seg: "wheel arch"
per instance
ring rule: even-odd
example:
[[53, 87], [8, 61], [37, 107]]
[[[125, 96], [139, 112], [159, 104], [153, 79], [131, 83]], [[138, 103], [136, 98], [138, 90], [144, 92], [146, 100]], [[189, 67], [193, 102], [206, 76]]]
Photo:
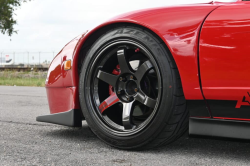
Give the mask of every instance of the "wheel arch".
[[[171, 52], [171, 47], [169, 47], [167, 42], [164, 38], [164, 37], [158, 34], [157, 35], [157, 30], [155, 30], [149, 26], [147, 25], [137, 23], [139, 22], [127, 21], [121, 21], [119, 22], [112, 22], [98, 27], [87, 33], [81, 41], [79, 41], [79, 45], [73, 57], [73, 62], [74, 72], [77, 72], [77, 76], [76, 74], [75, 77], [78, 77], [81, 69], [82, 63], [83, 62], [88, 51], [95, 42], [104, 34], [108, 32], [113, 29], [121, 27], [127, 27], [140, 28], [154, 36], [156, 38], [163, 43], [164, 46], [166, 50], [171, 56], [173, 59], [175, 63], [174, 65], [176, 66], [176, 63], [173, 56]], [[76, 80], [77, 86], [79, 81], [78, 79], [80, 78], [77, 78]]]
[[110, 20], [105, 23], [100, 25], [84, 35], [80, 38], [78, 44], [75, 49], [76, 50], [73, 55], [73, 64], [75, 77], [73, 77], [73, 81], [77, 87], [79, 80], [79, 64], [89, 48], [102, 34], [108, 32], [109, 30], [119, 26], [130, 26], [139, 27], [149, 32], [162, 41], [176, 64], [178, 69], [185, 98], [188, 100], [202, 100], [204, 99], [201, 92], [199, 79], [198, 54], [199, 33], [203, 22], [209, 13], [218, 7], [217, 5], [203, 4], [198, 4], [193, 6], [166, 7], [154, 9], [144, 10], [137, 12], [128, 13], [117, 17]]

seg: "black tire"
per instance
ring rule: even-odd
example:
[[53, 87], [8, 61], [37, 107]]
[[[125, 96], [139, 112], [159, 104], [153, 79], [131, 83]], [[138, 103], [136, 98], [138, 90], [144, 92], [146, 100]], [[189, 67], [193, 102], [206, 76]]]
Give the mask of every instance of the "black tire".
[[[160, 146], [171, 143], [181, 136], [188, 128], [188, 112], [186, 106], [186, 102], [183, 94], [180, 77], [175, 63], [164, 43], [149, 32], [147, 30], [135, 27], [119, 27], [108, 32], [99, 38], [92, 46], [87, 54], [80, 73], [79, 90], [80, 104], [87, 122], [92, 131], [103, 141], [112, 146], [122, 149], [135, 149], [139, 150], [159, 147]], [[137, 126], [133, 120], [129, 120], [129, 125], [126, 124], [122, 118], [122, 124], [124, 124], [124, 129], [114, 128], [109, 120], [106, 121], [105, 118], [112, 119], [110, 116], [119, 116], [120, 114], [114, 111], [120, 112], [118, 104], [109, 108], [116, 107], [111, 114], [107, 111], [109, 115], [103, 115], [103, 113], [98, 110], [98, 100], [101, 104], [102, 93], [107, 93], [107, 91], [100, 89], [102, 81], [98, 81], [97, 76], [100, 80], [99, 72], [101, 74], [100, 67], [106, 67], [99, 64], [109, 64], [110, 67], [116, 61], [112, 59], [113, 53], [109, 53], [115, 48], [130, 52], [134, 45], [142, 50], [142, 55], [136, 54], [140, 63], [145, 59], [153, 65], [153, 74], [155, 74], [157, 84], [153, 88], [149, 87], [149, 89], [154, 89], [147, 93], [149, 94], [154, 91], [158, 91], [155, 99], [156, 104], [152, 105], [151, 109], [147, 102], [145, 108], [149, 112], [142, 113], [141, 117], [147, 117]], [[146, 83], [153, 87], [149, 76], [143, 73], [143, 79], [146, 79], [150, 80]], [[124, 108], [127, 103], [123, 99], [124, 96], [119, 96], [119, 98]], [[126, 81], [126, 89], [124, 93], [127, 95], [130, 87]], [[142, 92], [139, 78], [137, 86]], [[127, 98], [130, 103], [130, 99], [136, 101], [136, 97]], [[120, 88], [120, 83], [116, 82], [115, 87]], [[118, 95], [118, 90], [112, 90]], [[129, 119], [135, 113], [130, 113]], [[127, 79], [127, 75], [125, 75], [123, 79]], [[144, 106], [140, 102], [140, 108]], [[112, 123], [117, 119], [115, 117]], [[102, 87], [106, 86], [105, 82]], [[129, 127], [130, 123], [133, 127]], [[129, 42], [132, 42], [131, 47]], [[143, 93], [146, 94], [145, 90]], [[118, 58], [118, 63], [120, 62]], [[145, 80], [141, 82], [146, 82]]]

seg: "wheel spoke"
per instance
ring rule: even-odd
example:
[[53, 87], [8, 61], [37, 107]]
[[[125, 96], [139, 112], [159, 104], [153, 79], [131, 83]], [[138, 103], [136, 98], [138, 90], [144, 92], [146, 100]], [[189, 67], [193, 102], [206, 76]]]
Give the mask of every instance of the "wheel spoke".
[[131, 120], [131, 115], [133, 102], [129, 102], [131, 103], [123, 103], [123, 114], [122, 118], [123, 124], [125, 129], [132, 129], [134, 125], [132, 125]]
[[135, 97], [136, 100], [147, 106], [151, 108], [154, 108], [156, 104], [156, 100], [149, 97], [142, 92], [138, 92]]
[[138, 69], [135, 73], [135, 75], [138, 81], [140, 82], [143, 77], [147, 72], [153, 68], [152, 63], [151, 65], [150, 61], [146, 61], [141, 65], [140, 66]]
[[126, 73], [130, 71], [129, 69], [129, 65], [126, 59], [126, 55], [124, 54], [126, 54], [126, 50], [125, 49], [121, 49], [117, 51], [117, 56], [120, 68], [122, 73]]
[[117, 79], [118, 79], [118, 76], [117, 75], [113, 75], [100, 70], [99, 71], [97, 77], [98, 78], [103, 81], [114, 87], [115, 87]]
[[119, 102], [119, 98], [117, 97], [116, 93], [113, 92], [107, 99], [100, 104], [99, 109], [102, 114], [105, 110], [118, 102]]

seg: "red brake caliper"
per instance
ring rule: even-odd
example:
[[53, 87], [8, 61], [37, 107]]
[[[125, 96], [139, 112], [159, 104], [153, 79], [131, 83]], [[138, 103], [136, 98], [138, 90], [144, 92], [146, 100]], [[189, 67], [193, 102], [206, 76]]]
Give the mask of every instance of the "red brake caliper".
[[[110, 95], [105, 101], [100, 104], [99, 109], [102, 114], [106, 109], [119, 101], [119, 99], [114, 91], [112, 86], [110, 84], [109, 86], [109, 95]], [[118, 64], [114, 70], [113, 70], [112, 74], [116, 75], [120, 75], [121, 71], [120, 72], [120, 67]]]

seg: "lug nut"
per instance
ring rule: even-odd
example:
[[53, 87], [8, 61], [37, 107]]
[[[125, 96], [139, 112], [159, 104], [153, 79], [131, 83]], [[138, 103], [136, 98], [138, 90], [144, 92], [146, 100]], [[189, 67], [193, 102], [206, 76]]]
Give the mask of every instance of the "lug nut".
[[136, 92], [138, 92], [138, 89], [136, 88], [133, 90]]
[[126, 78], [120, 77], [119, 80], [122, 81], [126, 81]]

